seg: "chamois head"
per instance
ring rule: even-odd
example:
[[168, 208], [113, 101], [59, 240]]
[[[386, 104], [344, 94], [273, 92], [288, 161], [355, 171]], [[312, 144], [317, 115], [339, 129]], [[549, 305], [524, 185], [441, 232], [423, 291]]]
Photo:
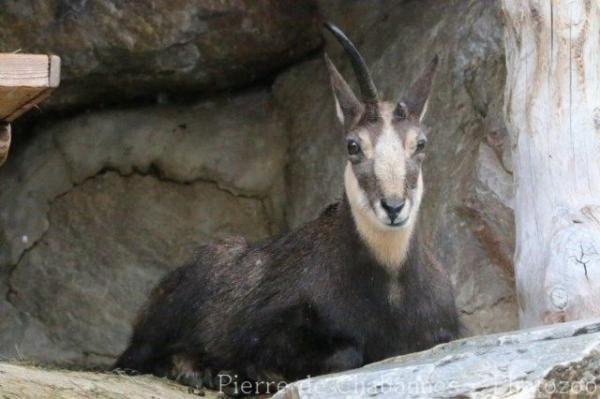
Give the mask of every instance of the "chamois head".
[[417, 215], [423, 192], [421, 166], [425, 156], [426, 138], [419, 121], [424, 113], [432, 81], [438, 61], [436, 56], [412, 86], [407, 97], [392, 102], [380, 100], [366, 64], [357, 49], [339, 28], [327, 23], [326, 26], [343, 46], [350, 60], [358, 81], [360, 97], [356, 96], [331, 61], [325, 56], [336, 101], [336, 113], [344, 128], [348, 160], [345, 172], [345, 190], [355, 218], [361, 219], [359, 223], [371, 225], [362, 227], [381, 232], [411, 230]]

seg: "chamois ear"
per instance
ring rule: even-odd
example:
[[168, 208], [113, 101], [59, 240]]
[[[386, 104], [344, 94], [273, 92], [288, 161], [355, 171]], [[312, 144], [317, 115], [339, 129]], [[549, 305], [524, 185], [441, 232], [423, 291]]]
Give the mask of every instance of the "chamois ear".
[[421, 119], [426, 111], [426, 107], [429, 97], [432, 83], [437, 67], [439, 60], [437, 54], [431, 61], [411, 87], [407, 97], [404, 101], [407, 109], [411, 116]]
[[329, 73], [330, 79], [334, 94], [336, 105], [336, 114], [338, 118], [343, 125], [348, 126], [362, 113], [364, 106], [357, 98], [351, 88], [341, 75], [327, 55], [326, 53], [324, 57]]

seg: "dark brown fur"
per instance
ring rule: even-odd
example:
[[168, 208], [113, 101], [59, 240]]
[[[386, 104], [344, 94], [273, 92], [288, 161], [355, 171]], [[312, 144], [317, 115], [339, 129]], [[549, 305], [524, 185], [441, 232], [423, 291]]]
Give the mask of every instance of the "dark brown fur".
[[[264, 382], [290, 381], [319, 374], [353, 368], [392, 356], [422, 350], [458, 337], [459, 324], [450, 282], [444, 269], [428, 258], [413, 236], [405, 260], [392, 270], [378, 262], [358, 231], [347, 196], [339, 203], [331, 206], [318, 218], [295, 231], [254, 244], [249, 244], [238, 238], [202, 247], [195, 262], [171, 272], [154, 290], [136, 323], [130, 345], [115, 363], [115, 368], [172, 377], [190, 385], [213, 384], [215, 373], [225, 370], [243, 380], [262, 385], [263, 391], [272, 388]], [[332, 63], [328, 62], [335, 94], [345, 118], [345, 134], [351, 138], [354, 120], [364, 120], [362, 127], [377, 126], [377, 118], [384, 105], [359, 102]], [[411, 106], [395, 128], [400, 135], [411, 124], [417, 124], [428, 94], [437, 58], [414, 86]], [[407, 179], [397, 182], [407, 187], [406, 192], [415, 194], [416, 179], [420, 174], [420, 153], [408, 157]], [[372, 202], [378, 204], [382, 194], [373, 185], [373, 173], [363, 173], [370, 177], [361, 179], [361, 189], [376, 197]], [[369, 170], [369, 162], [352, 154], [348, 159], [356, 168], [362, 161], [364, 170]], [[367, 71], [362, 71], [363, 86], [374, 95]], [[372, 118], [363, 118], [369, 112]]]
[[[392, 278], [373, 258], [356, 232], [348, 204], [345, 200], [325, 211], [319, 218], [300, 229], [273, 239], [252, 245], [236, 240], [204, 246], [197, 261], [171, 273], [158, 285], [136, 323], [130, 345], [117, 361], [115, 368], [170, 376], [173, 355], [183, 355], [192, 360], [198, 369], [231, 370], [241, 379], [255, 381], [277, 374], [287, 381], [355, 367], [392, 356], [422, 350], [457, 337], [459, 326], [451, 288], [445, 272], [423, 257], [414, 241], [406, 261], [397, 278]], [[392, 285], [400, 288], [400, 301], [390, 304], [389, 293]]]

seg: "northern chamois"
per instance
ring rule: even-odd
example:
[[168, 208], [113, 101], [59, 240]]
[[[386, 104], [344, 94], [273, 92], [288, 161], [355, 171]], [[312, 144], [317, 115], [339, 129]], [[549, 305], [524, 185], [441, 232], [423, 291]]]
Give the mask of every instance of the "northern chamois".
[[171, 377], [193, 386], [217, 384], [215, 374], [228, 370], [227, 378], [219, 375], [219, 388], [224, 388], [223, 382], [250, 381], [254, 387], [264, 383], [262, 391], [280, 382], [353, 368], [392, 356], [425, 349], [458, 337], [459, 323], [450, 281], [446, 273], [417, 242], [414, 234], [424, 188], [421, 167], [425, 156], [426, 138], [420, 122], [425, 109], [437, 63], [437, 57], [426, 67], [405, 98], [395, 102], [381, 101], [364, 60], [350, 40], [336, 26], [325, 24], [345, 49], [357, 78], [361, 97], [357, 97], [330, 60], [325, 58], [344, 135], [340, 140], [348, 151], [344, 178], [345, 196], [339, 203], [330, 206], [317, 218], [299, 229], [254, 244], [235, 238], [203, 246], [194, 262], [170, 272], [158, 285], [138, 317], [130, 344], [115, 364], [114, 368]]

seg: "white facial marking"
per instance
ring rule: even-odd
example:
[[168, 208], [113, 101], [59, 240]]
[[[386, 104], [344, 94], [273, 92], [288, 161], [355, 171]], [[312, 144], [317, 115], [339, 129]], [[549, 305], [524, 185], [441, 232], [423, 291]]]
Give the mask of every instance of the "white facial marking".
[[423, 120], [428, 108], [429, 104], [429, 98], [428, 98], [425, 103], [423, 107], [423, 109], [419, 117], [419, 122], [420, 124]]
[[344, 125], [345, 121], [345, 118], [342, 109], [338, 100], [336, 96], [335, 101], [336, 115], [341, 124]]
[[406, 135], [405, 144], [405, 151], [407, 155], [405, 156], [411, 156], [411, 154], [413, 154], [416, 149], [417, 144], [417, 140], [419, 136], [419, 132], [417, 129], [413, 128], [409, 128]]
[[369, 159], [373, 158], [374, 152], [373, 146], [371, 140], [369, 133], [365, 130], [361, 130], [360, 132], [359, 130], [358, 136], [360, 139], [361, 150], [366, 158]]
[[355, 175], [350, 162], [348, 162], [345, 171], [345, 188], [357, 229], [361, 237], [366, 243], [377, 260], [393, 274], [399, 271], [406, 257], [418, 212], [423, 188], [422, 179], [419, 175], [417, 190], [415, 194], [415, 204], [406, 204], [408, 221], [403, 227], [396, 227], [386, 226], [373, 211], [366, 195], [361, 188]]
[[385, 197], [397, 196], [403, 199], [404, 193], [404, 181], [406, 172], [405, 165], [405, 154], [403, 144], [400, 137], [392, 127], [390, 122], [386, 120], [384, 126], [382, 133], [378, 139], [374, 151], [374, 172], [383, 193]]
[[350, 203], [353, 210], [355, 209], [360, 212], [368, 214], [370, 210], [370, 204], [368, 198], [364, 192], [361, 188], [355, 175], [350, 162], [347, 162], [344, 175], [345, 189]]
[[[405, 198], [406, 160], [410, 155], [404, 145], [400, 136], [395, 130], [392, 125], [392, 113], [383, 113], [384, 123], [382, 132], [377, 141], [374, 152], [374, 173], [382, 192], [384, 198], [389, 198], [394, 197], [401, 198]], [[373, 205], [376, 214], [382, 223], [386, 224], [391, 222], [387, 213], [379, 201]], [[411, 208], [410, 199], [406, 198], [406, 203], [401, 212], [397, 217], [397, 221], [405, 220], [410, 216]]]

